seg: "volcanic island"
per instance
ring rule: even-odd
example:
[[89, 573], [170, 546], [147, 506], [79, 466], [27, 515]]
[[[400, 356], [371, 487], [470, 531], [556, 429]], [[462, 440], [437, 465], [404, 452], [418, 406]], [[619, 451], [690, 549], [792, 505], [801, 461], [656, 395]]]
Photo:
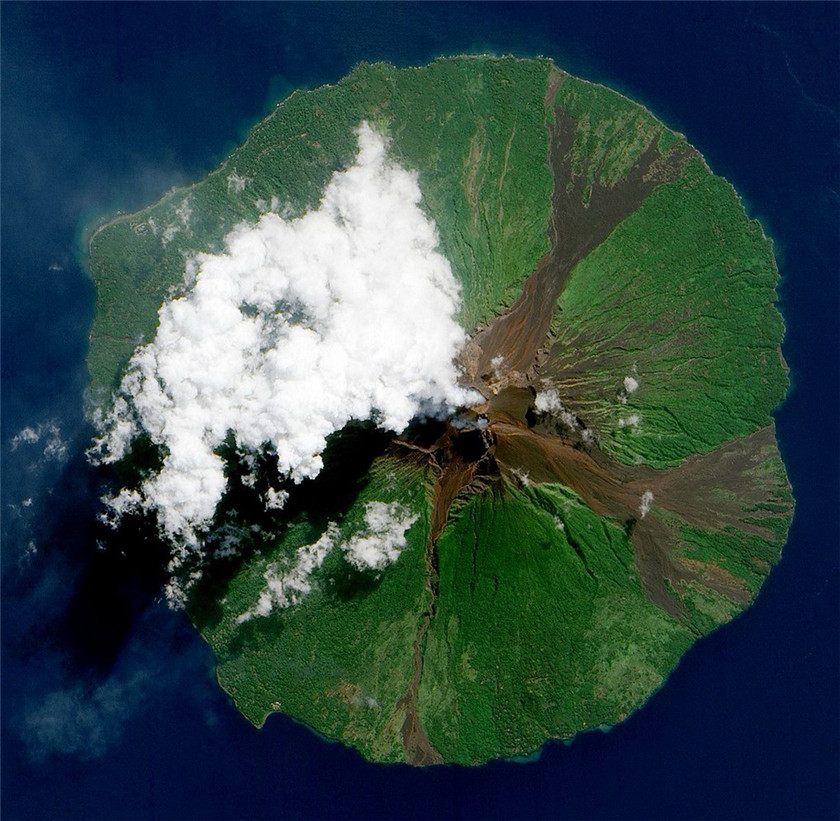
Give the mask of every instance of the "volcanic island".
[[[337, 84], [290, 94], [205, 180], [170, 192], [141, 212], [117, 216], [91, 231], [87, 263], [98, 293], [88, 359], [93, 403], [100, 418], [133, 402], [125, 379], [138, 349], [155, 338], [161, 306], [194, 288], [196, 258], [223, 253], [229, 232], [272, 214], [291, 221], [317, 209], [330, 180], [355, 163], [361, 124], [383, 137], [390, 160], [414, 174], [426, 214], [461, 292], [457, 320], [465, 335], [456, 360], [459, 384], [473, 399], [448, 415], [418, 415], [398, 433], [369, 418], [354, 419], [328, 437], [319, 472], [302, 479], [283, 474], [271, 444], [245, 452], [234, 431], [214, 451], [224, 463], [225, 487], [211, 522], [197, 536], [203, 551], [175, 545], [174, 574], [187, 577], [181, 604], [217, 657], [217, 679], [240, 712], [257, 727], [279, 711], [379, 762], [475, 764], [532, 753], [548, 741], [621, 722], [657, 690], [691, 644], [747, 608], [782, 551], [794, 505], [770, 415], [787, 393], [787, 369], [779, 349], [785, 326], [774, 304], [778, 274], [770, 242], [727, 181], [711, 172], [699, 152], [640, 105], [609, 89], [571, 76], [548, 60], [464, 56], [410, 69], [363, 63]], [[141, 481], [168, 459], [165, 440], [146, 432], [122, 458]], [[366, 550], [390, 532], [388, 563], [351, 561], [338, 544]]]

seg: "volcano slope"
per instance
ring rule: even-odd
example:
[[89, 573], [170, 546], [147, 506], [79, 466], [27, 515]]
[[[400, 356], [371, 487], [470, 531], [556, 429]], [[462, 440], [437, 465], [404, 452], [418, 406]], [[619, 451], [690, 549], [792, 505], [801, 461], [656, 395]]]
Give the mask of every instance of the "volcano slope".
[[[331, 175], [354, 162], [355, 130], [363, 120], [389, 138], [389, 156], [417, 174], [424, 210], [437, 226], [440, 247], [461, 287], [460, 323], [469, 336], [458, 360], [462, 384], [481, 395], [447, 419], [418, 419], [398, 435], [359, 419], [330, 438], [320, 475], [297, 484], [278, 474], [271, 448], [244, 456], [233, 435], [222, 449], [227, 485], [199, 561], [175, 572], [190, 573], [187, 613], [218, 656], [217, 681], [255, 726], [279, 710], [377, 761], [472, 764], [531, 752], [548, 740], [620, 722], [657, 690], [691, 644], [747, 607], [781, 553], [794, 505], [777, 447], [771, 413], [785, 395], [788, 375], [779, 350], [784, 327], [774, 304], [777, 273], [770, 243], [726, 181], [712, 174], [696, 150], [639, 106], [611, 90], [571, 77], [548, 61], [464, 56], [408, 70], [365, 64], [334, 86], [293, 94], [262, 122], [221, 167], [190, 188], [173, 191], [142, 212], [113, 219], [91, 234], [88, 260], [99, 294], [88, 361], [95, 404], [107, 412], [117, 398], [132, 403], [122, 377], [137, 345], [154, 338], [161, 303], [189, 290], [189, 261], [202, 252], [218, 253], [229, 230], [272, 209], [289, 219], [315, 209]], [[359, 567], [339, 545], [367, 545], [389, 539], [398, 557], [385, 567]], [[289, 497], [283, 509], [265, 509], [265, 489], [280, 486]]]

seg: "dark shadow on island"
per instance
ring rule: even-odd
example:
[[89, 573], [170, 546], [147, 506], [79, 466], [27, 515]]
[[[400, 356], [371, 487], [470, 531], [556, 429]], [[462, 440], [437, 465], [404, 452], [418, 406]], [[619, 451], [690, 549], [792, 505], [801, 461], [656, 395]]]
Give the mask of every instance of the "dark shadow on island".
[[[238, 451], [230, 438], [219, 452], [227, 462], [228, 489], [217, 509], [216, 526], [226, 523], [256, 533], [255, 537], [242, 542], [236, 556], [211, 562], [192, 590], [187, 610], [198, 631], [212, 629], [222, 617], [220, 602], [226, 595], [231, 579], [235, 577], [243, 563], [256, 554], [272, 549], [292, 524], [305, 523], [311, 530], [311, 537], [314, 542], [332, 521], [340, 521], [355, 502], [364, 487], [373, 462], [386, 451], [394, 436], [369, 422], [351, 422], [330, 437], [323, 455], [323, 468], [317, 476], [297, 484], [280, 476], [274, 455], [269, 448], [258, 457], [255, 470]], [[375, 587], [378, 582], [351, 568], [335, 579], [335, 594], [343, 598], [353, 598]], [[280, 511], [266, 510], [264, 499], [269, 488], [290, 493], [287, 501]], [[260, 538], [259, 533], [273, 533], [272, 539]], [[251, 487], [249, 475], [256, 479]]]

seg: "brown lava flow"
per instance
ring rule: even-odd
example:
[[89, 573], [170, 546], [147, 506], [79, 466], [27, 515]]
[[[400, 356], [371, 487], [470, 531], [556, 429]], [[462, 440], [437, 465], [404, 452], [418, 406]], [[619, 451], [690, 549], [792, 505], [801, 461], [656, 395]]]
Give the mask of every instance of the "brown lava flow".
[[[674, 469], [659, 471], [648, 467], [623, 465], [600, 450], [594, 440], [542, 431], [534, 428], [534, 380], [546, 349], [555, 305], [575, 265], [597, 246], [661, 184], [676, 179], [694, 150], [682, 142], [662, 156], [655, 140], [647, 146], [626, 178], [609, 187], [593, 184], [588, 204], [582, 203], [586, 172], [573, 177], [571, 162], [575, 121], [558, 108], [550, 125], [549, 161], [554, 182], [549, 230], [550, 251], [540, 262], [511, 308], [473, 336], [460, 357], [464, 384], [479, 391], [486, 400], [447, 423], [438, 437], [428, 445], [406, 436], [395, 441], [396, 450], [411, 450], [436, 472], [431, 528], [426, 553], [429, 604], [414, 642], [414, 673], [409, 689], [395, 706], [406, 711], [401, 733], [408, 763], [421, 766], [443, 761], [427, 738], [417, 712], [417, 695], [423, 668], [423, 641], [435, 612], [438, 581], [436, 543], [447, 522], [453, 502], [505, 480], [516, 486], [525, 474], [531, 483], [560, 483], [577, 493], [595, 513], [622, 523], [633, 544], [637, 571], [648, 599], [677, 619], [684, 615], [683, 605], [673, 593], [683, 581], [695, 581], [744, 605], [751, 596], [738, 579], [720, 568], [682, 562], [672, 555], [678, 533], [654, 513], [641, 514], [642, 495], [652, 493], [658, 507], [675, 512], [690, 525], [716, 530], [729, 526], [770, 539], [772, 533], [755, 523], [761, 515], [753, 513], [752, 524], [742, 521], [744, 506], [770, 501], [770, 493], [755, 468], [764, 462], [776, 439], [771, 425], [748, 437], [726, 443], [712, 453], [691, 457]], [[545, 98], [552, 99], [558, 87], [556, 76]], [[581, 431], [586, 429], [585, 420], [577, 418]]]
[[[493, 435], [488, 427], [478, 428], [479, 417], [472, 412], [446, 424], [442, 433], [428, 447], [411, 438], [395, 440], [397, 444], [422, 456], [437, 474], [433, 492], [432, 515], [426, 550], [426, 585], [429, 596], [429, 603], [413, 644], [414, 666], [412, 680], [406, 693], [396, 704], [396, 710], [405, 709], [405, 716], [401, 733], [408, 763], [418, 766], [442, 763], [443, 759], [430, 743], [417, 714], [416, 703], [423, 665], [422, 644], [435, 612], [438, 581], [436, 544], [447, 523], [452, 503], [460, 496], [476, 492], [487, 487], [489, 482], [498, 477], [498, 470], [492, 457]], [[459, 422], [472, 427], [459, 427]]]

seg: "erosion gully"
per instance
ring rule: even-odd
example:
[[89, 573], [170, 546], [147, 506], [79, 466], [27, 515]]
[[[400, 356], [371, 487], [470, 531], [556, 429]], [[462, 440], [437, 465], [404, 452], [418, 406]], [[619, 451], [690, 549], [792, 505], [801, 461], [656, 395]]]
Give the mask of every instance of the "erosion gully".
[[[738, 510], [710, 510], [697, 486], [714, 473], [709, 489], [739, 483], [742, 502], [744, 476], [773, 435], [772, 426], [705, 456], [693, 457], [669, 472], [623, 465], [602, 452], [595, 443], [582, 447], [579, 440], [533, 429], [533, 381], [547, 350], [556, 303], [577, 263], [607, 238], [617, 225], [633, 213], [658, 185], [676, 179], [694, 151], [683, 144], [662, 155], [653, 139], [624, 179], [608, 187], [594, 182], [585, 205], [586, 168], [579, 177], [572, 174], [575, 121], [556, 107], [549, 130], [549, 162], [554, 182], [548, 231], [550, 249], [524, 284], [520, 295], [507, 311], [473, 334], [461, 357], [464, 384], [480, 392], [485, 401], [461, 414], [457, 428], [451, 424], [430, 447], [402, 439], [393, 444], [419, 453], [435, 473], [431, 526], [425, 556], [428, 603], [413, 644], [413, 674], [409, 687], [395, 707], [405, 715], [401, 733], [408, 763], [421, 766], [443, 762], [430, 742], [418, 714], [418, 692], [422, 676], [424, 641], [435, 614], [438, 591], [437, 541], [446, 526], [454, 502], [505, 478], [514, 481], [526, 472], [532, 482], [559, 482], [579, 494], [595, 513], [622, 522], [633, 543], [643, 589], [652, 601], [677, 618], [682, 608], [668, 586], [696, 575], [669, 557], [674, 535], [656, 517], [639, 516], [639, 500], [646, 491], [654, 492], [658, 504], [672, 508], [689, 521], [700, 525], [726, 517], [737, 522]], [[702, 582], [737, 600], [749, 595], [730, 578], [704, 578]], [[546, 107], [552, 104], [563, 75], [553, 73], [546, 96]], [[752, 497], [761, 497], [760, 488], [752, 488]]]

